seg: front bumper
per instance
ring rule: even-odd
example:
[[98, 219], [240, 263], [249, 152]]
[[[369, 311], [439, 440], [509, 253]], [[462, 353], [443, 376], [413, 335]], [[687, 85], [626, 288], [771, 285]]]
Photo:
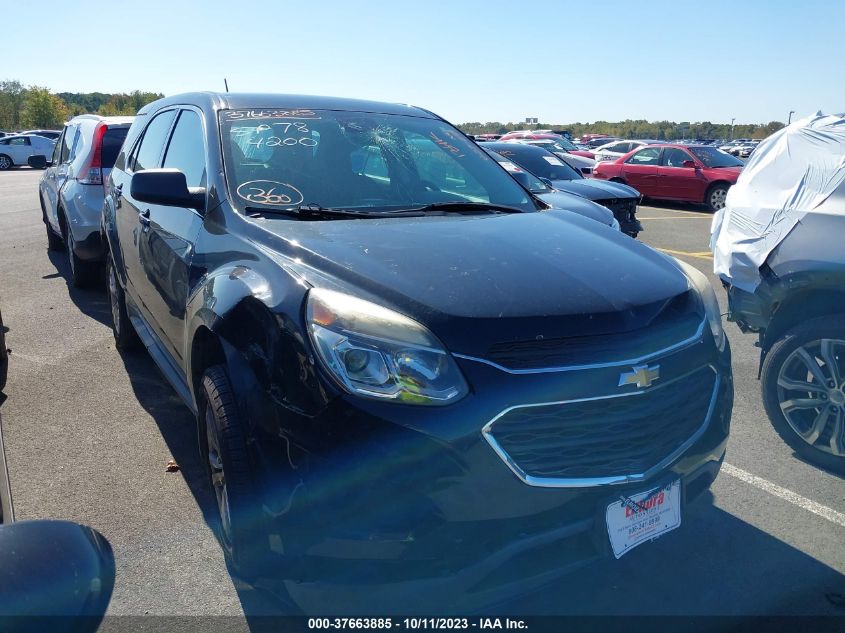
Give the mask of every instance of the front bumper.
[[[549, 402], [602, 391], [619, 380], [619, 366], [578, 372], [514, 375], [482, 363], [458, 359], [474, 392], [459, 403], [443, 408], [412, 407], [340, 396], [323, 416], [303, 422], [302, 451], [308, 455], [308, 473], [296, 487], [286, 486], [282, 496], [277, 477], [270, 475], [265, 512], [272, 525], [270, 541], [281, 558], [269, 567], [268, 575], [285, 580], [287, 591], [307, 613], [352, 612], [390, 605], [399, 612], [418, 612], [427, 605], [454, 605], [456, 611], [467, 611], [530, 590], [611, 552], [602, 512], [610, 500], [647, 490], [669, 479], [681, 479], [684, 505], [705, 491], [715, 478], [726, 449], [733, 399], [729, 348], [719, 354], [708, 338], [659, 358], [665, 377], [708, 365], [718, 374], [718, 384], [707, 424], [681, 455], [635, 483], [573, 487], [541, 487], [524, 483], [482, 437], [481, 427], [516, 401]], [[279, 463], [291, 454], [287, 444]]]

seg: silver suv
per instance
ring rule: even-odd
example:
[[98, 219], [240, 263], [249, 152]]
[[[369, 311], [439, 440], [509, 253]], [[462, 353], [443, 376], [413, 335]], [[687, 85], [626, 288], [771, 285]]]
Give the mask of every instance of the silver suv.
[[69, 120], [56, 144], [51, 159], [35, 156], [30, 159], [30, 166], [46, 168], [39, 184], [39, 196], [50, 250], [66, 248], [69, 256], [73, 284], [77, 286], [89, 285], [99, 278], [103, 253], [100, 241], [100, 218], [105, 192], [104, 187], [134, 117], [106, 117], [95, 115], [81, 115]]

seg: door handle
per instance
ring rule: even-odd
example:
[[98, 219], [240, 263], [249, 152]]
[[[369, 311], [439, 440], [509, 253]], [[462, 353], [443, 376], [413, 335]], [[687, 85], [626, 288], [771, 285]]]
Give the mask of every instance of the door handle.
[[149, 227], [150, 223], [150, 211], [151, 210], [147, 209], [139, 213], [138, 217], [140, 223], [146, 227]]

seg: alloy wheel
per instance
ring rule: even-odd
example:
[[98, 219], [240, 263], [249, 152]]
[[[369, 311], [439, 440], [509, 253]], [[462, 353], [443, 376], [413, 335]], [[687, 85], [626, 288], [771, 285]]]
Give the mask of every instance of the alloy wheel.
[[780, 368], [777, 381], [779, 406], [790, 427], [806, 442], [818, 450], [838, 456], [845, 456], [845, 340], [835, 339], [822, 339], [809, 342], [793, 351]]
[[9, 158], [5, 156], [0, 156], [0, 170], [5, 170], [10, 168], [11, 166], [11, 162]]
[[718, 210], [724, 208], [726, 199], [727, 191], [722, 188], [717, 188], [711, 193], [710, 198], [710, 204], [713, 209]]

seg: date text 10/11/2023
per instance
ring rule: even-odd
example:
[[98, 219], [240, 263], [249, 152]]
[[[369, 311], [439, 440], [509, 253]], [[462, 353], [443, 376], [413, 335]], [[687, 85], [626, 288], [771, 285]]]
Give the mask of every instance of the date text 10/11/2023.
[[385, 630], [394, 629], [421, 630], [467, 630], [471, 629], [488, 630], [528, 630], [528, 624], [523, 619], [491, 617], [468, 618], [462, 617], [449, 618], [435, 617], [392, 618], [388, 617], [378, 618], [360, 617], [356, 618], [308, 618], [308, 630]]

